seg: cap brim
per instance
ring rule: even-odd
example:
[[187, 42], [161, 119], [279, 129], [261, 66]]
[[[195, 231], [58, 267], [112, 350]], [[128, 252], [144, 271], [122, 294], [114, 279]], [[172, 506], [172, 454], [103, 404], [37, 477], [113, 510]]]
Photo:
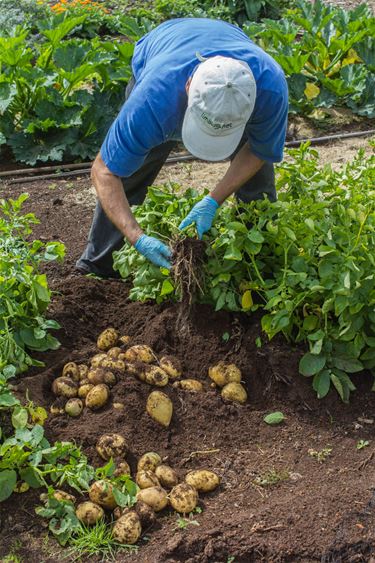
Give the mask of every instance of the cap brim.
[[238, 146], [240, 142], [245, 129], [246, 124], [229, 133], [227, 131], [225, 135], [211, 135], [202, 130], [199, 125], [199, 122], [191, 108], [188, 107], [185, 113], [182, 129], [182, 141], [188, 151], [199, 159], [210, 161], [221, 161], [231, 156]]

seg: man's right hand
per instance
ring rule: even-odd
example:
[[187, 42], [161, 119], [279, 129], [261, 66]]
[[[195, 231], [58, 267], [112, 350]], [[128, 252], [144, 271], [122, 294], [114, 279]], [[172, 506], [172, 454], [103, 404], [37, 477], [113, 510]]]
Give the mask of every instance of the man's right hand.
[[169, 269], [171, 268], [171, 264], [168, 258], [170, 258], [172, 254], [170, 249], [163, 243], [156, 238], [148, 236], [149, 235], [142, 234], [137, 240], [134, 245], [135, 249], [144, 256], [150, 261], [157, 266]]

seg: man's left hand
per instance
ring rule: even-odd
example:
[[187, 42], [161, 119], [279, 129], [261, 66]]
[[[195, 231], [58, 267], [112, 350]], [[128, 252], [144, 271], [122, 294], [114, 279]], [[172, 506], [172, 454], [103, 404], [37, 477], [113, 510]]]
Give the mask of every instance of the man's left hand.
[[205, 196], [201, 201], [196, 204], [182, 222], [180, 223], [179, 227], [180, 231], [195, 222], [198, 236], [200, 240], [204, 233], [210, 229], [219, 205], [219, 204], [212, 196]]

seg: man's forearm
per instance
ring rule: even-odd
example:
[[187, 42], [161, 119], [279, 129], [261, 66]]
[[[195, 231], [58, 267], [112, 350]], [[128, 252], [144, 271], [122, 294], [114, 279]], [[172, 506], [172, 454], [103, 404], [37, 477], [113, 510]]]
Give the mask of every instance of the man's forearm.
[[112, 174], [106, 166], [99, 153], [94, 162], [91, 173], [91, 177], [97, 193], [98, 198], [107, 216], [110, 220], [131, 244], [135, 243], [143, 231], [138, 224], [131, 210], [122, 185], [120, 178]]
[[229, 196], [237, 191], [242, 185], [256, 174], [264, 164], [264, 161], [252, 154], [249, 146], [246, 143], [239, 151], [231, 163], [226, 173], [210, 194], [219, 204], [222, 204]]

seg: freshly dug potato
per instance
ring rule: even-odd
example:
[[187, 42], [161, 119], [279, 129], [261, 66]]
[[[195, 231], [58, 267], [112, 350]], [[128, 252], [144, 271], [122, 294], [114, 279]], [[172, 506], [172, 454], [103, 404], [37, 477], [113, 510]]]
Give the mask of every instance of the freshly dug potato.
[[80, 381], [81, 381], [87, 378], [88, 370], [89, 372], [89, 367], [85, 364], [79, 364], [78, 366], [80, 377]]
[[173, 411], [173, 406], [172, 402], [168, 396], [162, 392], [158, 391], [153, 391], [149, 396], [147, 400], [146, 410], [149, 415], [157, 422], [163, 426], [168, 427], [170, 423], [172, 417]]
[[92, 410], [96, 410], [104, 406], [108, 402], [110, 394], [109, 388], [104, 384], [100, 384], [95, 386], [87, 393], [85, 400], [85, 405]]
[[247, 401], [247, 393], [244, 387], [240, 383], [232, 382], [225, 385], [222, 390], [221, 393], [222, 398], [226, 400], [243, 404]]
[[137, 472], [136, 477], [136, 482], [140, 489], [144, 489], [157, 486], [161, 486], [160, 485], [159, 481], [154, 472], [153, 472], [149, 470], [142, 470]]
[[135, 508], [136, 511], [140, 519], [142, 527], [143, 526], [148, 527], [155, 523], [156, 517], [154, 510], [149, 505], [142, 501], [138, 500], [134, 508]]
[[65, 406], [65, 411], [69, 416], [74, 417], [79, 417], [82, 412], [83, 408], [83, 404], [80, 398], [72, 398], [67, 401], [67, 402]]
[[115, 359], [105, 358], [100, 363], [100, 367], [109, 370], [116, 370], [122, 372], [120, 373], [124, 373], [126, 365], [125, 362], [119, 359], [113, 360]]
[[79, 368], [77, 364], [73, 362], [68, 362], [70, 363], [65, 364], [62, 372], [62, 376], [65, 377], [70, 377], [74, 381], [78, 382], [80, 379], [80, 373]]
[[131, 475], [131, 469], [129, 465], [126, 461], [122, 461], [116, 464], [116, 468], [114, 474], [115, 478], [116, 477], [123, 475]]
[[235, 382], [239, 383], [241, 380], [241, 373], [238, 367], [233, 364], [227, 364], [221, 360], [217, 365], [209, 368], [209, 376], [214, 382], [214, 383], [220, 387], [222, 387], [228, 383]]
[[126, 346], [130, 344], [131, 340], [131, 337], [128, 335], [124, 335], [120, 337], [119, 340], [122, 344]]
[[169, 356], [164, 356], [160, 359], [159, 364], [162, 369], [166, 372], [171, 379], [176, 379], [182, 375], [182, 366], [180, 360], [174, 356], [168, 355]]
[[113, 405], [112, 405], [114, 409], [119, 410], [124, 410], [125, 406], [123, 403], [119, 402], [114, 402]]
[[101, 457], [106, 461], [110, 459], [111, 457], [114, 458], [125, 455], [127, 448], [127, 444], [125, 439], [122, 435], [115, 433], [111, 434], [106, 434], [101, 436], [98, 441], [96, 445], [96, 450]]
[[150, 347], [146, 345], [134, 345], [127, 350], [124, 354], [126, 360], [130, 362], [138, 362], [151, 363], [155, 361], [156, 357], [154, 353]]
[[93, 384], [89, 383], [83, 383], [85, 384], [81, 384], [78, 390], [78, 397], [82, 398], [80, 399], [86, 398], [86, 397], [89, 392], [94, 386]]
[[134, 511], [129, 511], [129, 512], [121, 516], [115, 523], [112, 530], [112, 535], [114, 540], [122, 544], [135, 544], [138, 540], [142, 532], [140, 520], [138, 514]]
[[101, 350], [106, 351], [115, 346], [118, 341], [119, 336], [117, 331], [114, 328], [110, 327], [112, 328], [108, 328], [102, 332], [99, 336], [97, 340], [97, 347]]
[[122, 353], [122, 349], [119, 347], [113, 347], [109, 349], [107, 353], [107, 357], [112, 360], [117, 360], [120, 353]]
[[66, 399], [63, 397], [59, 397], [51, 404], [50, 409], [50, 413], [53, 415], [57, 415], [64, 414], [64, 408], [66, 403]]
[[106, 359], [107, 359], [107, 355], [104, 353], [101, 353], [94, 355], [90, 362], [91, 366], [91, 368], [96, 368], [101, 366], [101, 362]]
[[103, 363], [102, 366], [94, 369], [90, 369], [87, 375], [87, 380], [94, 385], [97, 385], [103, 383], [111, 387], [116, 384], [117, 380], [115, 375], [109, 370], [104, 368]]
[[182, 483], [175, 486], [170, 493], [169, 496], [170, 503], [175, 510], [180, 513], [189, 513], [195, 509], [197, 505], [198, 499], [198, 494], [195, 488], [190, 485], [186, 483]]
[[80, 503], [77, 507], [76, 513], [77, 518], [86, 526], [93, 525], [97, 522], [104, 517], [104, 512], [101, 506], [89, 501]]
[[52, 388], [53, 393], [57, 396], [62, 396], [68, 398], [72, 398], [77, 396], [78, 392], [78, 387], [76, 383], [71, 378], [63, 376], [57, 378], [53, 381]]
[[144, 454], [143, 454], [139, 460], [137, 466], [137, 471], [151, 471], [155, 472], [156, 468], [160, 465], [162, 460], [161, 459], [160, 455], [154, 452], [148, 452]]
[[104, 480], [94, 481], [90, 487], [89, 492], [89, 497], [91, 501], [99, 505], [108, 510], [113, 510], [117, 505], [117, 504], [113, 495], [113, 487], [111, 483]]
[[76, 497], [64, 491], [58, 489], [54, 491], [52, 496], [58, 501], [66, 501], [71, 502], [74, 504], [76, 501]]
[[157, 366], [148, 366], [148, 369], [144, 373], [146, 383], [157, 386], [162, 387], [167, 385], [169, 381], [168, 375], [164, 370]]
[[145, 503], [149, 506], [156, 512], [160, 511], [168, 505], [168, 499], [166, 491], [160, 486], [150, 487], [151, 488], [142, 489], [138, 492], [136, 496], [137, 502], [141, 501]]
[[162, 486], [166, 488], [172, 488], [178, 484], [178, 479], [177, 474], [174, 469], [167, 465], [162, 464], [156, 467], [155, 474], [159, 481]]
[[202, 392], [203, 390], [203, 385], [200, 381], [193, 379], [185, 379], [180, 381], [176, 381], [173, 385], [173, 387], [175, 387], [192, 392]]
[[185, 482], [195, 488], [199, 492], [208, 492], [212, 491], [217, 488], [220, 483], [220, 478], [214, 471], [208, 470], [202, 469], [204, 470], [195, 470], [191, 471], [187, 474], [185, 478]]

